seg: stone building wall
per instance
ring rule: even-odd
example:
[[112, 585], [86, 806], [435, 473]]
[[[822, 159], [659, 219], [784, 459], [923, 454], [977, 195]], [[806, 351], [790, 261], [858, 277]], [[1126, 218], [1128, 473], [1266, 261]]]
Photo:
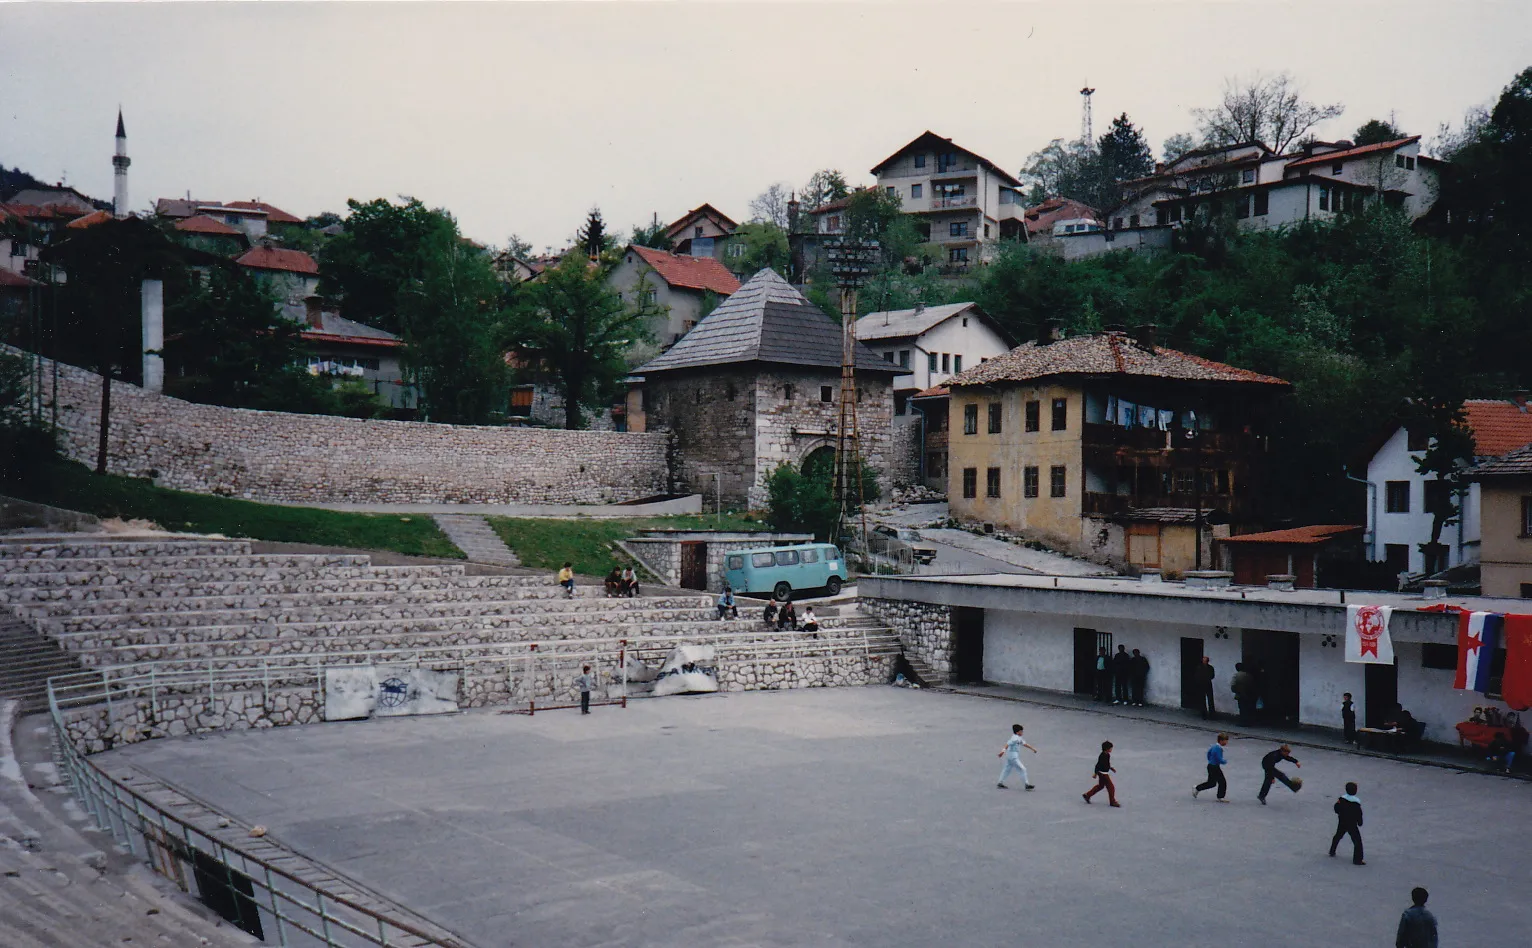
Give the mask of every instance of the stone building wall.
[[858, 603], [862, 610], [878, 618], [896, 632], [907, 654], [924, 662], [941, 678], [950, 678], [952, 671], [953, 632], [952, 611], [948, 606], [878, 598], [859, 598]]
[[894, 486], [905, 487], [916, 485], [920, 480], [920, 463], [923, 446], [921, 442], [921, 420], [918, 414], [910, 414], [893, 417], [890, 432], [890, 449], [891, 461], [888, 473], [889, 479]]
[[[748, 492], [751, 507], [765, 506], [767, 477], [782, 463], [800, 465], [810, 454], [822, 447], [835, 448], [839, 419], [840, 375], [838, 370], [793, 371], [784, 367], [754, 376], [756, 396], [756, 450], [755, 479]], [[871, 375], [858, 378], [859, 399], [857, 409], [863, 463], [878, 472], [880, 487], [887, 496], [893, 460], [889, 441], [893, 406], [889, 376]], [[822, 400], [822, 389], [831, 389], [831, 401]]]
[[[150, 478], [163, 487], [268, 501], [408, 503], [610, 503], [671, 492], [668, 444], [665, 434], [464, 426], [280, 413], [195, 404], [114, 382], [108, 450], [111, 473]], [[94, 464], [99, 430], [100, 378], [94, 374], [62, 363], [59, 367], [60, 448], [67, 457]]]
[[674, 438], [676, 479], [681, 492], [702, 493], [706, 505], [715, 498], [714, 472], [721, 476], [720, 490], [725, 507], [745, 506], [755, 469], [754, 421], [755, 397], [752, 374], [733, 367], [721, 367], [706, 374], [687, 372], [663, 372], [646, 378], [643, 397], [648, 431], [667, 429]]

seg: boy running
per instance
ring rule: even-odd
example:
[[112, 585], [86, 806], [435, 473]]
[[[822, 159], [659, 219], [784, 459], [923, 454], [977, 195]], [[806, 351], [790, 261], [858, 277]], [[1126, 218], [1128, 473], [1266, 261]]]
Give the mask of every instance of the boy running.
[[1115, 769], [1111, 764], [1110, 754], [1113, 747], [1112, 741], [1104, 741], [1101, 746], [1101, 752], [1093, 769], [1093, 776], [1097, 784], [1090, 790], [1082, 795], [1087, 804], [1091, 803], [1091, 798], [1098, 792], [1104, 789], [1107, 793], [1110, 806], [1115, 807], [1120, 806], [1115, 797], [1115, 787], [1111, 774], [1115, 773]]
[[1229, 741], [1228, 733], [1219, 733], [1214, 744], [1207, 750], [1207, 780], [1194, 788], [1193, 794], [1195, 800], [1202, 790], [1217, 788], [1217, 801], [1226, 803], [1227, 783], [1222, 768], [1228, 764], [1224, 749]]
[[1036, 748], [1027, 743], [1023, 737], [1023, 725], [1013, 724], [1013, 733], [1007, 742], [1005, 749], [997, 755], [1006, 758], [997, 787], [1001, 789], [1007, 789], [1005, 781], [1013, 770], [1018, 771], [1022, 777], [1025, 789], [1029, 791], [1034, 789], [1034, 785], [1029, 783], [1027, 771], [1020, 758], [1020, 749], [1024, 747], [1037, 754]]

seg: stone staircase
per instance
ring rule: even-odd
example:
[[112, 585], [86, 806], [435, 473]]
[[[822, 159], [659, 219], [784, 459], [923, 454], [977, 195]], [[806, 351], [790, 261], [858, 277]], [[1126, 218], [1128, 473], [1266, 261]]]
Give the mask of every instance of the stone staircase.
[[434, 516], [434, 520], [451, 542], [462, 551], [470, 562], [501, 566], [519, 566], [520, 562], [515, 553], [506, 546], [484, 517], [465, 514], [439, 514]]
[[12, 617], [0, 615], [0, 700], [13, 699], [19, 702], [22, 714], [47, 709], [46, 682], [50, 676], [69, 674], [83, 670], [79, 659], [60, 648], [57, 642], [41, 634], [29, 624]]

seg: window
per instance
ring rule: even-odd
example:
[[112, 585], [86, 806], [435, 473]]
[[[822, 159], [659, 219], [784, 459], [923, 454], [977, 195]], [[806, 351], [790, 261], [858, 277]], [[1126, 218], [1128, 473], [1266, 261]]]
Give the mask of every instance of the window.
[[1385, 562], [1393, 574], [1405, 573], [1409, 572], [1409, 546], [1405, 544], [1385, 544]]
[[921, 199], [923, 196], [923, 183], [916, 183], [911, 185], [911, 193], [910, 195], [912, 199]]
[[1023, 497], [1028, 498], [1037, 498], [1039, 494], [1039, 468], [1035, 466], [1025, 466], [1023, 470]]
[[840, 219], [839, 215], [830, 215], [827, 220], [827, 229], [832, 232], [840, 231]]
[[1253, 194], [1254, 216], [1266, 216], [1269, 212], [1269, 191], [1261, 190]]
[[1040, 430], [1040, 401], [1032, 400], [1025, 403], [1025, 430], [1028, 432], [1036, 432]]
[[734, 382], [730, 381], [726, 383], [725, 391], [727, 400], [734, 401], [737, 397], [737, 390]]
[[1190, 469], [1176, 469], [1173, 473], [1172, 492], [1176, 494], [1191, 494], [1194, 490], [1194, 471]]
[[928, 364], [928, 372], [934, 373], [938, 371], [938, 354], [933, 352], [927, 354]]
[[985, 223], [983, 229], [983, 233], [986, 238], [991, 236], [991, 228], [989, 223]]
[[895, 415], [902, 416], [907, 415], [908, 393], [894, 392], [894, 411]]
[[895, 358], [895, 353], [892, 351], [888, 351], [883, 354], [885, 361], [892, 364]]
[[886, 186], [886, 192], [889, 197], [897, 197], [897, 188], [894, 186]]
[[744, 564], [744, 560], [743, 556], [735, 555], [731, 555], [726, 558], [726, 569], [733, 570], [738, 570], [743, 568]]
[[1241, 182], [1245, 184], [1250, 184], [1255, 182], [1255, 169], [1244, 169], [1241, 173]]
[[938, 155], [938, 171], [943, 172], [953, 170], [957, 170], [960, 162], [958, 153], [954, 152], [949, 152]]
[[694, 238], [702, 238], [703, 236], [704, 228], [700, 225], [694, 227]]
[[510, 405], [508, 414], [512, 416], [525, 417], [530, 415], [533, 402], [533, 390], [529, 388], [518, 388], [511, 391]]
[[737, 258], [743, 256], [745, 247], [742, 242], [736, 241], [728, 244], [727, 249], [727, 255], [732, 258]]
[[1236, 199], [1235, 211], [1237, 219], [1247, 219], [1250, 215], [1250, 207], [1251, 203], [1250, 198], [1244, 195], [1239, 195]]
[[827, 560], [831, 562], [837, 561], [841, 559], [839, 548], [831, 547], [826, 547], [824, 552]]
[[969, 235], [969, 222], [965, 221], [953, 221], [949, 223], [949, 236], [956, 237], [965, 237]]
[[655, 305], [657, 301], [657, 289], [651, 287], [645, 289], [643, 293], [643, 303], [647, 305]]
[[941, 353], [941, 370], [944, 374], [950, 372], [950, 355], [947, 353]]
[[1051, 426], [1053, 431], [1062, 431], [1067, 429], [1067, 398], [1058, 398], [1052, 400], [1052, 413]]
[[1162, 207], [1156, 209], [1156, 226], [1166, 226], [1169, 220], [1167, 210]]
[[783, 550], [775, 553], [775, 563], [779, 566], [786, 566], [797, 565], [800, 559], [798, 550]]
[[986, 496], [989, 498], [999, 498], [1001, 495], [1001, 469], [998, 467], [989, 467], [986, 473]]
[[[1119, 230], [1124, 228], [1124, 220], [1121, 216], [1114, 218], [1113, 225], [1113, 229]], [[1074, 225], [1066, 225], [1066, 232], [1073, 232], [1074, 228]]]
[[832, 386], [820, 386], [820, 399], [822, 403], [829, 403], [833, 401], [833, 393], [834, 391]]
[[1130, 229], [1137, 228], [1140, 226], [1140, 215], [1134, 214], [1129, 216], [1129, 225]]
[[1215, 475], [1213, 492], [1220, 495], [1227, 495], [1231, 493], [1231, 476], [1229, 471], [1220, 469], [1214, 472]]
[[819, 554], [817, 550], [805, 550], [801, 552], [801, 561], [806, 564], [809, 563], [817, 563], [819, 560]]
[[964, 435], [972, 435], [977, 433], [978, 421], [978, 406], [975, 404], [969, 404], [964, 406]]
[[1416, 159], [1412, 156], [1407, 156], [1405, 159], [1405, 166], [1407, 170], [1414, 170], [1416, 162]]
[[917, 169], [923, 169], [926, 167], [927, 155], [922, 153], [914, 155], [914, 167]]
[[1520, 586], [1520, 598], [1525, 599], [1532, 599], [1532, 583], [1522, 583]]
[[963, 358], [961, 354], [955, 354], [953, 357], [953, 369], [954, 373], [960, 373], [962, 370], [962, 362]]
[[1319, 188], [1318, 205], [1320, 210], [1330, 210], [1329, 199], [1329, 188], [1322, 186]]
[[1457, 646], [1453, 644], [1433, 643], [1422, 643], [1421, 667], [1432, 669], [1455, 670], [1457, 663]]
[[987, 406], [988, 410], [988, 423], [987, 432], [990, 434], [997, 434], [1002, 432], [1002, 405], [999, 403], [992, 403]]
[[1050, 496], [1054, 498], [1062, 498], [1066, 496], [1066, 466], [1060, 465], [1050, 466]]
[[968, 264], [968, 248], [964, 247], [962, 248], [953, 248], [949, 249], [949, 263], [964, 265]]
[[1532, 496], [1523, 496], [1521, 499], [1521, 531], [1520, 536], [1525, 537], [1532, 537]]
[[795, 391], [794, 386], [790, 383], [784, 384], [784, 400], [790, 402], [794, 399]]
[[1385, 513], [1410, 513], [1410, 483], [1406, 481], [1388, 481], [1385, 485]]
[[1395, 163], [1397, 168], [1405, 168], [1405, 160], [1404, 156], [1400, 154], [1395, 154]]
[[898, 364], [903, 369], [909, 369], [911, 365], [911, 354], [910, 350], [900, 350], [898, 356]]
[[1338, 176], [1343, 173], [1344, 162], [1337, 162], [1332, 165], [1332, 175]]
[[977, 497], [977, 469], [972, 467], [963, 469], [962, 475], [962, 496], [966, 499], [972, 499]]
[[773, 566], [775, 561], [773, 554], [769, 552], [753, 553], [751, 559], [751, 566], [759, 568]]

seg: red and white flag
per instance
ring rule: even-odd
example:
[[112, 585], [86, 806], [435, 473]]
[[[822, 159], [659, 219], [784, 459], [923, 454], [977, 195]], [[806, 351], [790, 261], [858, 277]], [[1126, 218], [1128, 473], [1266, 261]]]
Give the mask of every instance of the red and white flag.
[[1392, 607], [1367, 605], [1351, 605], [1347, 607], [1346, 646], [1346, 661], [1361, 663], [1395, 664], [1395, 657], [1388, 630]]

